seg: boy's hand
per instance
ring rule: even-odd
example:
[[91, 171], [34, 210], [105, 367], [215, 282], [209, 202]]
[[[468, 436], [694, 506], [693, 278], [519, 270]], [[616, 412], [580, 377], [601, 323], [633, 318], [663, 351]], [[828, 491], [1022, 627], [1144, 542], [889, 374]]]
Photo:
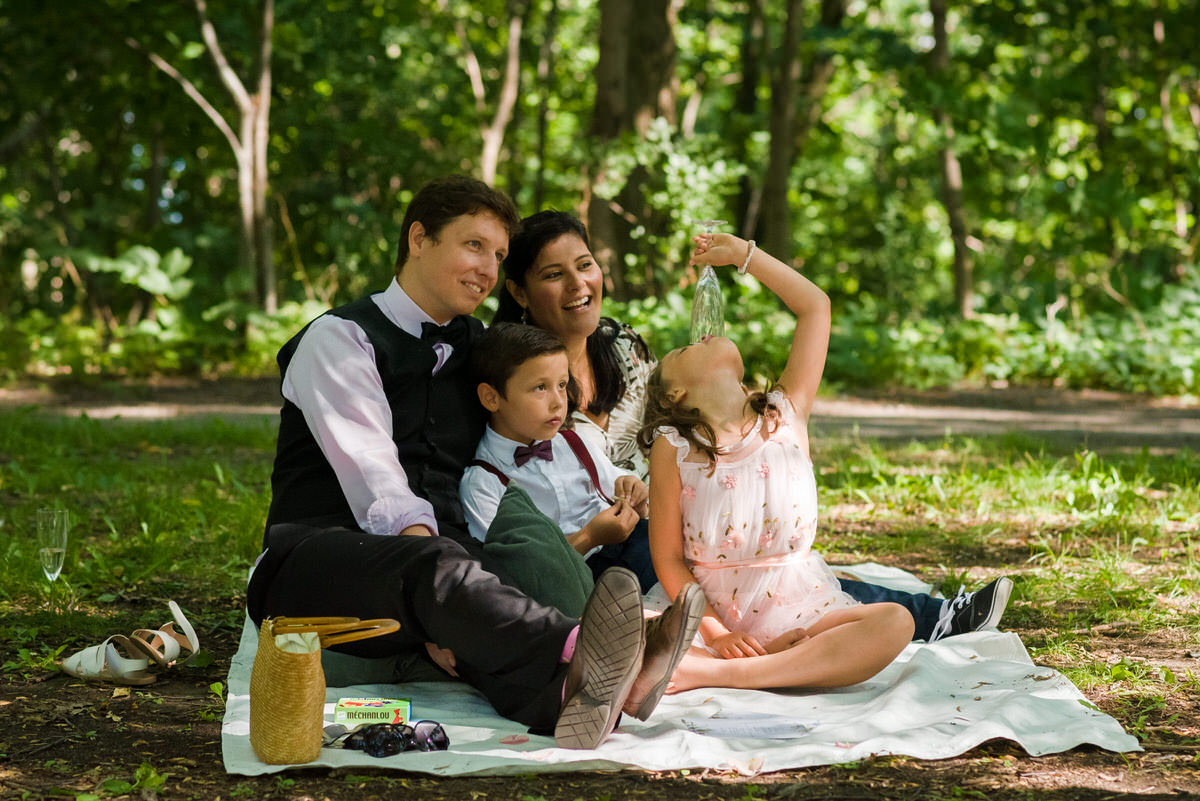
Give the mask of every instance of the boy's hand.
[[647, 517], [649, 513], [648, 501], [649, 497], [648, 486], [634, 475], [621, 475], [614, 481], [614, 498], [619, 501], [624, 500], [631, 506], [640, 517]]
[[614, 505], [598, 513], [585, 527], [589, 535], [589, 539], [593, 545], [604, 545], [621, 543], [625, 541], [639, 520], [639, 515], [631, 506], [623, 501], [618, 500]]
[[727, 634], [721, 635], [708, 643], [711, 648], [719, 653], [725, 659], [765, 655], [769, 652], [761, 646], [756, 638], [743, 631], [732, 631]]

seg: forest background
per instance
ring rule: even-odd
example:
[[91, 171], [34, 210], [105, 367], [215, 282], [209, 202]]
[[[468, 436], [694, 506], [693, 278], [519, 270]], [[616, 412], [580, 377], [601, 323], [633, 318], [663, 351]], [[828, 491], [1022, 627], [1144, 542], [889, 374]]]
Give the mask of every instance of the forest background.
[[[1200, 194], [1200, 13], [1191, 0], [876, 0], [479, 0], [237, 0], [2, 0], [0, 15], [0, 381], [63, 374], [82, 381], [163, 373], [264, 375], [272, 372], [276, 348], [310, 318], [389, 280], [403, 208], [423, 181], [451, 172], [471, 173], [511, 193], [525, 214], [547, 206], [576, 211], [587, 220], [606, 276], [608, 313], [634, 324], [659, 352], [685, 338], [694, 272], [686, 265], [689, 239], [703, 218], [724, 218], [726, 226], [800, 267], [832, 295], [835, 325], [827, 375], [836, 387], [1035, 383], [1176, 395], [1200, 393], [1200, 280], [1196, 272]], [[787, 338], [763, 335], [786, 325], [778, 304], [751, 281], [725, 274], [730, 327], [759, 372], [781, 363]]]

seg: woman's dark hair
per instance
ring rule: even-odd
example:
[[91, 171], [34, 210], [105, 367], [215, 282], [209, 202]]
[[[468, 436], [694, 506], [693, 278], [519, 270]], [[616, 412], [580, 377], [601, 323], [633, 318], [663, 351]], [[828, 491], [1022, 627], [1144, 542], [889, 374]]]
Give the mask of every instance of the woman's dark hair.
[[452, 175], [429, 181], [419, 189], [408, 205], [401, 229], [395, 266], [398, 274], [406, 262], [409, 254], [408, 237], [413, 222], [421, 222], [427, 235], [436, 241], [443, 228], [455, 218], [465, 214], [475, 214], [485, 211], [492, 213], [505, 227], [511, 238], [519, 226], [519, 216], [514, 203], [508, 195], [474, 178], [464, 175]]
[[[669, 399], [669, 389], [662, 378], [662, 366], [660, 362], [648, 378], [646, 388], [646, 401], [642, 425], [637, 436], [638, 445], [646, 451], [651, 447], [660, 427], [673, 427], [689, 444], [692, 450], [705, 454], [711, 475], [720, 452], [715, 444], [716, 437], [712, 426], [706, 421], [698, 408], [685, 406]], [[771, 432], [778, 426], [779, 409], [768, 400], [767, 392], [756, 390], [749, 393], [747, 403], [755, 414], [764, 416]]]
[[[551, 209], [539, 212], [521, 220], [520, 231], [510, 239], [508, 255], [503, 264], [504, 277], [522, 287], [526, 286], [526, 275], [544, 248], [564, 235], [578, 236], [590, 250], [587, 228], [574, 214]], [[590, 414], [597, 415], [609, 413], [624, 396], [626, 389], [624, 374], [615, 350], [615, 340], [624, 328], [610, 318], [602, 318], [596, 330], [587, 338], [586, 352], [594, 374], [595, 394], [585, 410]], [[499, 304], [491, 323], [523, 321], [525, 310], [502, 282], [499, 297]], [[644, 341], [634, 333], [635, 346], [641, 359], [652, 358]], [[529, 319], [535, 326], [538, 321]]]

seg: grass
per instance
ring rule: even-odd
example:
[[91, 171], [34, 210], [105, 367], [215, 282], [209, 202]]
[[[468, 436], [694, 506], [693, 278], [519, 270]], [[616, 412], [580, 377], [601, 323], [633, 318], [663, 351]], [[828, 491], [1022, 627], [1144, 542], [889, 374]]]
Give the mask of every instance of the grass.
[[[1200, 652], [1200, 548], [1194, 535], [1200, 525], [1200, 456], [1187, 452], [1098, 454], [1022, 437], [954, 438], [922, 443], [886, 443], [848, 437], [817, 441], [815, 454], [824, 511], [818, 543], [831, 563], [876, 560], [913, 570], [948, 594], [1005, 573], [1014, 577], [1017, 588], [1004, 624], [1020, 633], [1036, 661], [1062, 670], [1107, 712], [1143, 738], [1177, 724], [1178, 699], [1199, 694], [1200, 679], [1184, 659], [1168, 663], [1163, 654]], [[258, 552], [268, 499], [274, 432], [272, 420], [135, 422], [53, 418], [23, 410], [0, 414], [0, 676], [8, 682], [52, 669], [69, 642], [83, 645], [130, 626], [137, 606], [180, 595], [212, 601], [204, 616], [238, 626], [246, 572]], [[65, 570], [59, 581], [49, 587], [37, 563], [30, 524], [37, 507], [65, 506], [74, 518]]]
[[1057, 668], [1144, 741], [1176, 728], [1186, 742], [1200, 742], [1193, 701], [1200, 693], [1200, 671], [1194, 658], [1200, 638], [1200, 548], [1194, 536], [1200, 527], [1200, 456], [1184, 451], [1166, 454], [1075, 451], [1025, 437], [1006, 436], [898, 444], [847, 439], [825, 443], [814, 456], [819, 469], [824, 513], [819, 539], [830, 562], [882, 561], [915, 571], [950, 595], [965, 584], [969, 590], [999, 574], [1012, 575], [1017, 585], [1004, 625], [1019, 632], [1036, 662]]

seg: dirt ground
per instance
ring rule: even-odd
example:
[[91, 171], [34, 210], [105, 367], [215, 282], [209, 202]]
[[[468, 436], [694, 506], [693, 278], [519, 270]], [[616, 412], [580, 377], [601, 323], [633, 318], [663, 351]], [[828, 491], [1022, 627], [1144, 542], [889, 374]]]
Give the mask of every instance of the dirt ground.
[[[225, 680], [240, 630], [234, 623], [199, 626], [203, 647], [216, 658], [210, 666], [172, 670], [144, 689], [81, 682], [55, 670], [0, 688], [0, 798], [124, 797], [176, 799], [243, 798], [362, 800], [376, 798], [446, 799], [450, 801], [649, 798], [656, 799], [1029, 799], [1200, 798], [1200, 698], [1171, 697], [1163, 707], [1143, 710], [1138, 720], [1145, 751], [1121, 755], [1086, 746], [1052, 756], [1031, 757], [1009, 742], [990, 742], [957, 758], [935, 762], [888, 756], [853, 764], [787, 771], [749, 778], [711, 771], [578, 773], [502, 778], [436, 778], [398, 771], [309, 769], [253, 778], [225, 774], [220, 751], [221, 704], [209, 687]], [[956, 433], [1035, 431], [1098, 447], [1200, 448], [1200, 412], [1192, 405], [1094, 393], [985, 392], [821, 399], [814, 426], [831, 431], [858, 430], [863, 436], [943, 436], [948, 428]], [[86, 410], [93, 417], [161, 418], [187, 414], [276, 414], [275, 385], [271, 380], [215, 383], [165, 382], [152, 386], [108, 386], [85, 391], [34, 387], [0, 390], [0, 407], [29, 404], [70, 414]], [[1172, 642], [1146, 642], [1117, 630], [1094, 631], [1086, 650], [1098, 660], [1133, 655], [1152, 663], [1194, 665], [1197, 655]], [[211, 609], [211, 620], [236, 621], [239, 599], [177, 597], [183, 609]], [[165, 607], [166, 599], [125, 597], [117, 601], [151, 624]], [[1089, 699], [1107, 712], [1118, 713], [1123, 699], [1105, 693]], [[1046, 632], [1017, 630], [1026, 642], [1037, 642]]]

